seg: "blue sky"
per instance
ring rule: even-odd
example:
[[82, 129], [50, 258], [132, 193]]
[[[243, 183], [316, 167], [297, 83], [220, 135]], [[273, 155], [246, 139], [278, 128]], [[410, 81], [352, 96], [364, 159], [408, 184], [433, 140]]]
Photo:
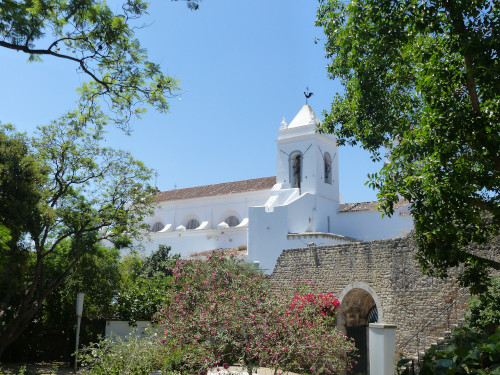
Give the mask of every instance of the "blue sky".
[[[309, 103], [319, 116], [328, 108], [334, 93], [343, 91], [340, 83], [327, 78], [324, 54], [322, 30], [314, 26], [317, 1], [310, 0], [203, 0], [198, 11], [190, 11], [182, 1], [151, 0], [150, 15], [143, 20], [149, 26], [136, 32], [152, 60], [161, 64], [164, 72], [180, 80], [182, 97], [171, 101], [170, 113], [162, 115], [151, 110], [139, 121], [134, 121], [132, 136], [127, 136], [115, 129], [110, 129], [107, 141], [110, 145], [132, 152], [134, 156], [158, 172], [157, 184], [160, 190], [165, 190], [276, 175], [276, 134], [283, 117], [289, 123], [305, 103], [303, 92], [307, 85], [314, 94]], [[76, 72], [76, 67], [70, 62], [47, 57], [43, 63], [28, 63], [26, 55], [0, 48], [0, 121], [16, 125], [18, 129], [31, 133], [37, 125], [49, 122], [73, 107], [77, 96], [76, 89], [87, 77]], [[364, 185], [367, 175], [380, 167], [371, 162], [367, 153], [358, 148], [344, 147], [339, 151], [340, 175], [340, 191], [344, 202], [376, 200], [376, 193]], [[314, 37], [320, 38], [319, 44], [314, 43]]]

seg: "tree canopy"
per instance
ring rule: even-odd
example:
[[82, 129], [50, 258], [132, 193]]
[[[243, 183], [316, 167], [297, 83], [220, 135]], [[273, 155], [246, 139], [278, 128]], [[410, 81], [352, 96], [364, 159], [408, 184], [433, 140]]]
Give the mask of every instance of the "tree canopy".
[[492, 259], [482, 258], [468, 251], [468, 245], [475, 243], [482, 244], [498, 234], [500, 215], [499, 189], [500, 183], [500, 69], [499, 58], [500, 8], [498, 0], [473, 0], [461, 1], [439, 0], [359, 0], [348, 3], [338, 0], [320, 0], [317, 24], [325, 29], [329, 77], [342, 80], [345, 92], [334, 96], [331, 108], [320, 128], [321, 132], [336, 133], [339, 144], [360, 145], [371, 152], [374, 159], [382, 159], [382, 148], [386, 153], [386, 163], [379, 172], [369, 176], [369, 185], [379, 190], [379, 208], [387, 215], [393, 214], [395, 203], [402, 198], [410, 202], [415, 225], [415, 237], [419, 247], [418, 260], [428, 274], [445, 277], [450, 267], [462, 265], [464, 269], [460, 281], [476, 292], [484, 291], [488, 278], [488, 266], [500, 269], [500, 264]]
[[141, 237], [144, 232], [143, 216], [150, 212], [153, 190], [147, 183], [151, 176], [151, 171], [127, 153], [102, 146], [104, 132], [98, 123], [107, 117], [94, 107], [92, 119], [76, 111], [67, 114], [60, 119], [40, 128], [38, 136], [29, 139], [6, 126], [0, 127], [0, 172], [0, 221], [9, 231], [6, 244], [0, 251], [1, 282], [0, 287], [0, 355], [4, 348], [17, 338], [27, 324], [42, 306], [42, 302], [61, 284], [84, 255], [93, 255], [98, 249], [96, 243], [105, 240], [117, 248], [129, 245], [132, 239]]
[[[41, 303], [41, 307], [24, 329], [21, 335], [3, 352], [2, 359], [7, 362], [36, 361], [52, 361], [56, 360], [71, 361], [74, 349], [75, 329], [75, 298], [78, 292], [85, 292], [85, 300], [83, 314], [83, 319], [80, 334], [80, 345], [84, 345], [94, 341], [105, 332], [101, 319], [114, 317], [116, 292], [119, 288], [121, 278], [119, 265], [120, 261], [120, 251], [115, 248], [108, 248], [96, 242], [85, 251], [76, 265], [71, 270], [60, 286], [47, 296]], [[72, 247], [71, 240], [66, 240], [59, 251], [44, 263], [46, 281], [50, 282], [59, 277], [66, 269], [66, 258]]]
[[115, 298], [116, 302], [115, 307], [117, 317], [122, 320], [128, 320], [131, 324], [139, 320], [150, 320], [155, 313], [167, 302], [167, 290], [173, 287], [172, 273], [171, 269], [175, 267], [176, 262], [180, 260], [180, 254], [170, 255], [171, 247], [164, 245], [159, 245], [158, 249], [145, 258], [134, 252], [128, 254], [123, 257], [119, 265], [121, 277], [121, 281], [118, 293]]
[[[0, 353], [18, 337], [27, 324], [37, 313], [48, 296], [60, 286], [76, 266], [99, 252], [98, 242], [106, 240], [118, 249], [130, 244], [133, 239], [142, 236], [142, 218], [150, 209], [150, 198], [153, 191], [147, 184], [152, 172], [126, 153], [103, 146], [105, 125], [111, 123], [128, 132], [131, 118], [140, 117], [149, 105], [161, 112], [169, 110], [168, 100], [178, 89], [178, 81], [162, 73], [159, 65], [150, 61], [145, 50], [135, 36], [135, 29], [143, 27], [139, 19], [147, 13], [148, 2], [141, 0], [122, 0], [113, 4], [118, 9], [115, 13], [105, 0], [0, 0], [0, 47], [27, 54], [29, 61], [40, 61], [45, 57], [65, 60], [90, 79], [79, 88], [79, 100], [74, 110], [48, 125], [39, 127], [38, 134], [32, 139], [16, 131], [13, 126], [0, 124]], [[197, 9], [201, 0], [184, 0], [190, 9]]]
[[[128, 131], [130, 119], [143, 113], [147, 104], [162, 112], [166, 112], [169, 107], [167, 98], [172, 97], [178, 88], [178, 81], [162, 73], [159, 65], [148, 60], [147, 52], [134, 35], [135, 28], [143, 26], [136, 21], [147, 12], [148, 3], [142, 0], [124, 0], [119, 12], [114, 13], [105, 0], [5, 0], [0, 3], [0, 47], [10, 49], [28, 54], [30, 61], [39, 61], [47, 56], [67, 60], [75, 65], [76, 70], [88, 76], [90, 81], [83, 83], [79, 90], [80, 96], [79, 108], [82, 113], [98, 104], [106, 103], [113, 114], [114, 124]], [[198, 2], [191, 0], [187, 0], [188, 6], [196, 10]]]

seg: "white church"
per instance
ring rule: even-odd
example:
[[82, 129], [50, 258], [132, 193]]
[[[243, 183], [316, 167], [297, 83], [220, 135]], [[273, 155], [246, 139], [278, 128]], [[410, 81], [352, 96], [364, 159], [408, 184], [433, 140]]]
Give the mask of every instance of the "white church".
[[277, 146], [277, 169], [276, 176], [159, 192], [156, 197], [157, 207], [153, 216], [146, 219], [150, 229], [150, 239], [143, 244], [148, 252], [156, 250], [159, 244], [170, 245], [173, 253], [178, 253], [185, 257], [217, 249], [239, 249], [247, 261], [254, 262], [267, 272], [271, 273], [282, 250], [312, 246], [322, 246], [400, 237], [413, 230], [413, 223], [406, 204], [401, 202], [392, 218], [384, 217], [375, 208], [376, 202], [368, 202], [341, 204], [339, 200], [338, 156], [335, 136], [316, 133], [316, 126], [321, 122], [310, 106], [305, 104], [288, 126], [284, 119], [278, 131]]

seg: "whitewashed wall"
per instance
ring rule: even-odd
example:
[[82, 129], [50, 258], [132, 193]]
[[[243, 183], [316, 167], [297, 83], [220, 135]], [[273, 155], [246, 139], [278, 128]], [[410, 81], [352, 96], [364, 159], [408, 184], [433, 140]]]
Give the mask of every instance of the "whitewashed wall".
[[407, 208], [403, 208], [396, 211], [392, 217], [383, 217], [379, 211], [369, 211], [347, 212], [341, 213], [337, 215], [335, 223], [334, 232], [338, 234], [355, 238], [363, 241], [367, 241], [402, 237], [410, 232], [413, 228], [413, 219], [407, 212]]
[[[183, 200], [160, 202], [154, 216], [146, 220], [150, 226], [159, 221], [165, 226], [163, 231], [149, 233], [149, 239], [142, 242], [148, 254], [156, 250], [161, 243], [172, 247], [172, 253], [188, 256], [196, 252], [225, 248], [236, 248], [241, 245], [247, 245], [247, 237], [249, 210], [249, 206], [264, 204], [270, 194], [270, 190], [224, 195], [223, 196], [205, 197]], [[235, 216], [239, 219], [240, 225], [235, 227], [225, 228], [218, 228], [219, 224], [229, 216]], [[182, 231], [175, 230], [181, 225], [186, 226], [189, 219], [197, 219], [202, 228]]]
[[247, 227], [240, 228], [232, 227], [234, 228], [195, 230], [188, 230], [181, 232], [154, 233], [150, 236], [150, 240], [143, 242], [148, 254], [157, 249], [161, 243], [172, 247], [172, 254], [180, 254], [183, 256], [189, 256], [196, 252], [206, 251], [223, 248], [237, 248], [238, 246], [247, 244]]
[[151, 327], [151, 323], [148, 321], [136, 321], [137, 326], [135, 327], [129, 325], [129, 321], [121, 321], [107, 320], [105, 328], [105, 337], [108, 338], [115, 336], [122, 338], [127, 338], [125, 337], [134, 332], [136, 336], [144, 337], [148, 334], [146, 332], [147, 328]]

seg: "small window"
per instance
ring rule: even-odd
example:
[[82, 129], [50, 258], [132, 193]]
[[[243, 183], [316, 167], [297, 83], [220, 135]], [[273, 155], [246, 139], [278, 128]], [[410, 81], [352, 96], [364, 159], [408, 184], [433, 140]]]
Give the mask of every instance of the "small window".
[[189, 230], [195, 229], [199, 227], [200, 225], [199, 221], [195, 219], [190, 219], [192, 220], [189, 220], [186, 226], [186, 229]]
[[330, 184], [332, 183], [332, 177], [331, 158], [329, 153], [325, 153], [324, 156], [324, 182]]
[[240, 224], [239, 219], [235, 216], [230, 216], [226, 218], [225, 221], [229, 226], [230, 227], [234, 227]]
[[151, 232], [158, 232], [164, 228], [164, 224], [161, 222], [155, 222], [150, 228]]
[[302, 164], [302, 155], [299, 151], [292, 153], [290, 156], [289, 162], [291, 187], [294, 188], [299, 188], [299, 190], [301, 186]]

